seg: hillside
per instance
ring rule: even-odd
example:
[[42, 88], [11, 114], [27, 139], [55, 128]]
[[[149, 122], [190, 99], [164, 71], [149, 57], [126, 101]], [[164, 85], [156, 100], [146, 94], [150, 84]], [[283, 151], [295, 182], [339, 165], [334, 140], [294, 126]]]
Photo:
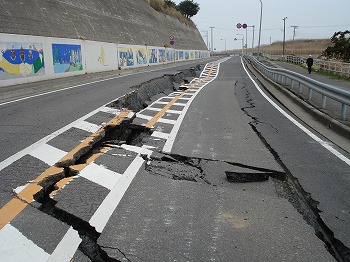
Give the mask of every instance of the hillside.
[[69, 38], [74, 39], [82, 39], [121, 44], [129, 44], [163, 46], [169, 42], [169, 35], [175, 35], [175, 48], [205, 50], [207, 48], [198, 30], [197, 29], [186, 25], [175, 18], [156, 11], [147, 3], [143, 0], [49, 0], [42, 1], [34, 0], [13, 0], [9, 1], [0, 1], [0, 13], [1, 33]]

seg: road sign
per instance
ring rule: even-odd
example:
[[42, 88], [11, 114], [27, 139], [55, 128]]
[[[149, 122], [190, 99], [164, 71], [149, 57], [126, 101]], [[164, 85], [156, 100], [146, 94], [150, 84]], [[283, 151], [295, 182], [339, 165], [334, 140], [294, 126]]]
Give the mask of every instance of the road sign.
[[244, 23], [242, 26], [244, 30], [245, 29], [248, 27], [247, 24]]
[[170, 35], [169, 38], [169, 43], [170, 45], [174, 45], [175, 43], [175, 39], [174, 35]]
[[241, 23], [237, 23], [236, 27], [239, 29], [242, 27]]

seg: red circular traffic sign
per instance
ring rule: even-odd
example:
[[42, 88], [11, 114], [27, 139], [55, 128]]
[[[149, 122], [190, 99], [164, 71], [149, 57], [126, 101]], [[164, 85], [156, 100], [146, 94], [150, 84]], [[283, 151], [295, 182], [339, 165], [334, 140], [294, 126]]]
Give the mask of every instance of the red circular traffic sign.
[[237, 23], [236, 27], [239, 29], [242, 27], [241, 23]]
[[248, 27], [246, 23], [245, 22], [242, 26], [244, 30], [245, 29]]

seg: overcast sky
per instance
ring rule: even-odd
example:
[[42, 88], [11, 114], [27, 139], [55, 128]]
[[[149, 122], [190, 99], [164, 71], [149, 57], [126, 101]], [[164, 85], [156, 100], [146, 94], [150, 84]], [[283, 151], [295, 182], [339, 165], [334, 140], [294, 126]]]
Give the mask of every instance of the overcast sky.
[[[293, 28], [290, 26], [298, 26], [295, 32], [295, 39], [311, 39], [330, 38], [335, 31], [341, 31], [350, 30], [350, 0], [262, 0], [263, 4], [262, 29], [261, 36], [261, 44], [270, 44], [270, 36], [273, 42], [283, 40], [283, 18], [287, 16], [286, 23], [286, 40], [293, 39]], [[226, 39], [226, 43], [227, 49], [239, 49], [242, 45], [242, 41], [234, 41], [234, 38], [242, 38], [241, 33], [246, 39], [246, 33], [244, 29], [237, 30], [236, 23], [245, 23], [249, 26], [255, 25], [255, 37], [254, 46], [258, 45], [259, 26], [260, 16], [260, 0], [193, 0], [200, 5], [200, 10], [197, 15], [192, 18], [201, 34], [204, 35], [203, 31], [208, 31], [209, 39], [209, 43], [211, 38], [210, 27], [216, 27], [213, 29], [214, 47], [218, 50], [225, 50], [225, 41], [220, 39]], [[251, 47], [252, 43], [253, 28], [248, 26], [248, 47]], [[178, 4], [182, 0], [173, 1]], [[204, 39], [207, 42], [206, 36]]]

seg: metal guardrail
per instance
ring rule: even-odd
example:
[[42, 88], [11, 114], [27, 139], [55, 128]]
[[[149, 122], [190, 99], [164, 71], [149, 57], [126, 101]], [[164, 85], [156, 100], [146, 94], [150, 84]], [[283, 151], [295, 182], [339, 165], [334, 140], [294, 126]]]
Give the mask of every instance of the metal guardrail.
[[264, 76], [273, 81], [288, 86], [293, 90], [296, 85], [298, 86], [298, 94], [301, 94], [303, 86], [308, 88], [308, 100], [311, 101], [312, 99], [313, 91], [314, 91], [322, 95], [322, 103], [321, 108], [326, 110], [327, 98], [330, 98], [340, 103], [341, 103], [341, 120], [345, 121], [347, 114], [347, 108], [350, 104], [350, 92], [309, 78], [298, 73], [294, 72], [284, 69], [269, 67], [257, 60], [257, 58], [250, 56], [245, 56]]

